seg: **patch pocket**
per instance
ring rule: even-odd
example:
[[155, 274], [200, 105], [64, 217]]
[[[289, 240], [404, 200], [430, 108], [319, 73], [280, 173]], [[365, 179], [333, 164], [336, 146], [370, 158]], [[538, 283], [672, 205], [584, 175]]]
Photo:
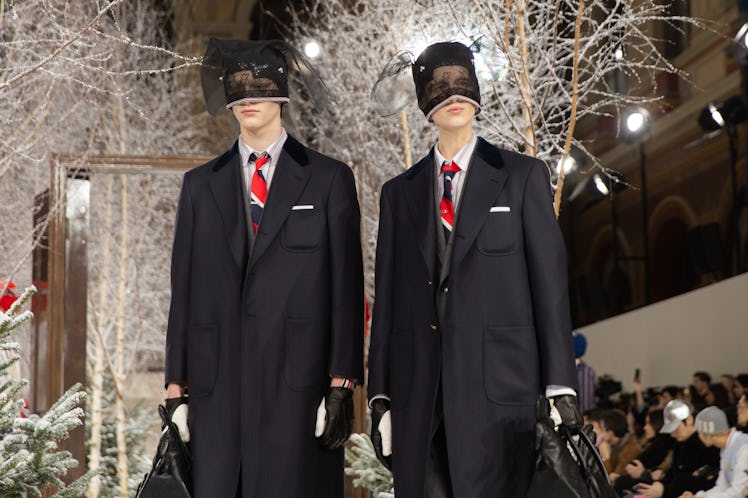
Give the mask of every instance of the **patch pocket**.
[[311, 209], [292, 209], [284, 224], [281, 233], [281, 244], [287, 250], [291, 252], [312, 252], [319, 249], [322, 236], [323, 221], [321, 211], [315, 206]]
[[484, 328], [483, 367], [484, 385], [487, 398], [491, 401], [498, 404], [525, 405], [534, 404], [540, 389], [539, 366], [539, 358], [534, 327], [488, 327]]
[[477, 247], [480, 252], [490, 256], [510, 254], [517, 251], [519, 234], [517, 227], [518, 222], [517, 215], [510, 211], [495, 211], [489, 213], [483, 226], [477, 237]]
[[302, 391], [318, 391], [321, 385], [328, 381], [327, 378], [328, 374], [326, 365], [327, 361], [328, 342], [325, 328], [325, 324], [322, 320], [304, 319], [289, 319], [285, 320], [285, 359], [284, 374], [287, 385], [293, 390]]
[[218, 324], [197, 324], [188, 326], [188, 339], [187, 381], [190, 397], [197, 397], [207, 396], [212, 392], [217, 379], [220, 344], [220, 336]]
[[409, 399], [412, 386], [413, 354], [413, 335], [410, 330], [393, 332], [390, 337], [390, 358], [389, 373], [390, 395], [393, 410], [398, 410], [406, 407]]

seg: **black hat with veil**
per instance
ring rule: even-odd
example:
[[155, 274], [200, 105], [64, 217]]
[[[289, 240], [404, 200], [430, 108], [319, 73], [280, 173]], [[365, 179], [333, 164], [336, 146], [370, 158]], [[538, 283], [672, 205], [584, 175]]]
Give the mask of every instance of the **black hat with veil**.
[[302, 82], [307, 95], [318, 109], [326, 105], [328, 98], [328, 90], [318, 73], [308, 60], [297, 50], [284, 41], [278, 40], [251, 41], [247, 40], [222, 40], [211, 38], [202, 61], [201, 72], [202, 87], [207, 109], [210, 114], [214, 115], [222, 108], [230, 108], [243, 102], [263, 102], [272, 101], [282, 103], [289, 103], [289, 72], [299, 77]]

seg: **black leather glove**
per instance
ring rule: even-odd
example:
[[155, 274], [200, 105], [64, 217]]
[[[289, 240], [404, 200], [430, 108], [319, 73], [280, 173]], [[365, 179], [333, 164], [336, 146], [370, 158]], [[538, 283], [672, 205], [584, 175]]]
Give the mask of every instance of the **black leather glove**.
[[320, 437], [320, 443], [328, 449], [338, 449], [344, 445], [352, 433], [353, 429], [354, 414], [353, 399], [353, 389], [345, 387], [329, 387], [325, 400], [326, 420], [324, 431]]
[[169, 421], [171, 419], [176, 409], [182, 404], [187, 404], [189, 399], [185, 396], [181, 396], [183, 397], [165, 399], [164, 404]]
[[577, 434], [583, 425], [583, 418], [578, 410], [576, 400], [576, 396], [570, 395], [561, 395], [550, 398], [552, 399], [561, 419], [563, 425], [573, 434]]
[[[173, 422], [177, 428], [182, 441], [186, 443], [190, 441], [190, 434], [188, 424], [188, 397], [182, 396], [183, 397], [165, 399], [164, 404], [164, 408], [166, 420]], [[166, 427], [166, 422], [162, 420], [162, 430]], [[184, 408], [178, 411], [177, 410], [181, 405], [185, 405]], [[174, 415], [176, 411], [177, 416]]]
[[379, 398], [372, 401], [371, 412], [372, 425], [371, 430], [371, 440], [373, 444], [377, 458], [387, 469], [392, 470], [391, 456], [384, 457], [383, 453], [382, 442], [382, 437], [379, 431], [379, 424], [384, 414], [390, 410], [390, 403], [385, 399]]

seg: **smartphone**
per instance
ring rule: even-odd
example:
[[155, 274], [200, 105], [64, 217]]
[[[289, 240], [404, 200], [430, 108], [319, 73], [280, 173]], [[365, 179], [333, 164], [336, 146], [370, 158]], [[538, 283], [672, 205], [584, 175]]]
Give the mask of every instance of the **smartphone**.
[[635, 382], [639, 382], [640, 380], [640, 368], [636, 368], [635, 371], [634, 380]]

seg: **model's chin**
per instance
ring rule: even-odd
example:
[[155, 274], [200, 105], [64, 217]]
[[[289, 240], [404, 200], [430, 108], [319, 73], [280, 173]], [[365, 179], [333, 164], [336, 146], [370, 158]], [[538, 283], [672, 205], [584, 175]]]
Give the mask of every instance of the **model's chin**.
[[459, 113], [461, 114], [453, 115], [451, 114], [435, 122], [436, 125], [441, 128], [452, 129], [457, 129], [462, 128], [472, 123], [472, 117], [467, 116], [467, 113]]
[[255, 116], [250, 117], [246, 116], [240, 119], [241, 127], [250, 131], [255, 131], [260, 129], [266, 124]]

